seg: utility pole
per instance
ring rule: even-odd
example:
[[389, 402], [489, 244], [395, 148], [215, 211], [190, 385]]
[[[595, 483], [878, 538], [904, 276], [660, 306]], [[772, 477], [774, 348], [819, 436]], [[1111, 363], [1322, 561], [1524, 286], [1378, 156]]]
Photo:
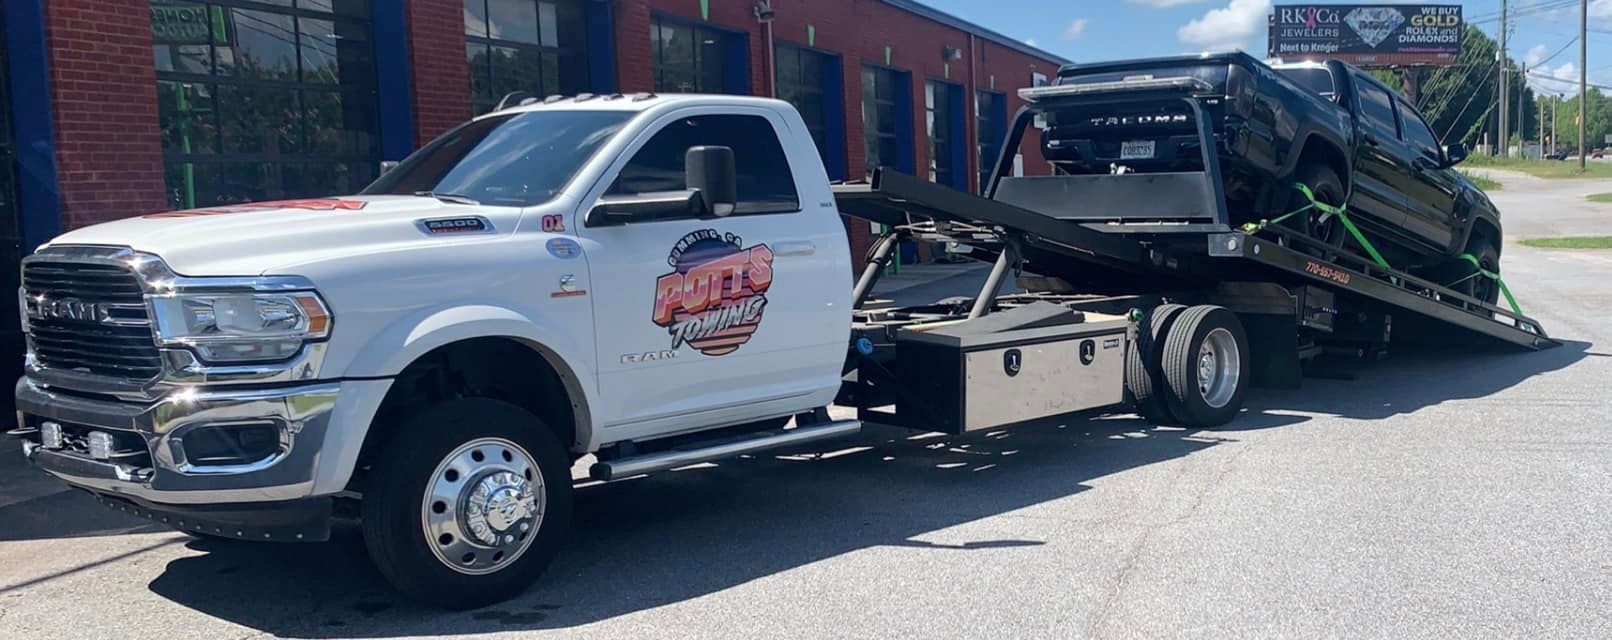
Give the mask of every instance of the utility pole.
[[1587, 124], [1587, 71], [1585, 67], [1587, 63], [1587, 28], [1588, 0], [1581, 0], [1580, 60], [1579, 64], [1580, 78], [1578, 130], [1580, 172], [1586, 171], [1587, 166], [1586, 128]]
[[1509, 122], [1508, 113], [1509, 103], [1508, 96], [1509, 92], [1507, 47], [1507, 33], [1509, 28], [1507, 0], [1502, 0], [1502, 7], [1500, 19], [1499, 49], [1498, 53], [1499, 81], [1498, 107], [1499, 125], [1499, 141], [1500, 157], [1509, 157]]
[[1524, 127], [1525, 119], [1525, 110], [1523, 107], [1523, 100], [1526, 93], [1526, 80], [1529, 67], [1525, 64], [1521, 66], [1521, 72], [1517, 89], [1516, 104], [1517, 111], [1516, 118], [1516, 126], [1515, 130], [1519, 138], [1519, 156], [1524, 156], [1523, 152], [1525, 133]]
[[1545, 154], [1545, 145], [1544, 122], [1545, 104], [1541, 95], [1536, 98], [1536, 119], [1538, 123], [1538, 134], [1537, 138], [1539, 159], [1542, 159]]

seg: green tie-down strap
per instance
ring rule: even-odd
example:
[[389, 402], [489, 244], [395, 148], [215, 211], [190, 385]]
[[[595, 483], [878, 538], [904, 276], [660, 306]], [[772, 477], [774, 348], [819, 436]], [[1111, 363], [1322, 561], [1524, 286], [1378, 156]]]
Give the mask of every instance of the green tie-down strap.
[[1479, 259], [1475, 255], [1463, 253], [1458, 257], [1472, 264], [1475, 269], [1474, 273], [1447, 286], [1453, 287], [1467, 280], [1477, 277], [1484, 277], [1494, 280], [1514, 313], [1519, 316], [1524, 315], [1517, 302], [1498, 272], [1492, 272], [1483, 268]]
[[1308, 186], [1301, 183], [1295, 183], [1294, 188], [1304, 195], [1309, 204], [1270, 220], [1257, 223], [1248, 223], [1242, 226], [1245, 232], [1253, 233], [1313, 209], [1336, 216], [1350, 234], [1379, 266], [1386, 269], [1392, 268], [1372, 244], [1349, 218], [1346, 209], [1347, 205], [1335, 206], [1317, 200], [1313, 192]]

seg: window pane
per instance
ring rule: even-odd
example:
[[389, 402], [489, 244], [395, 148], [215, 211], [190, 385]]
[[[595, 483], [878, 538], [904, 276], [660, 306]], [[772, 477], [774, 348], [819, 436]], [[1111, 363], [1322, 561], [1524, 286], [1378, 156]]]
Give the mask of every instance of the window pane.
[[158, 82], [159, 118], [163, 139], [163, 150], [181, 153], [212, 153], [215, 149], [217, 128], [211, 92], [208, 85], [176, 82]]
[[536, 3], [531, 0], [488, 0], [488, 25], [490, 38], [535, 44], [539, 44], [538, 16]]
[[301, 152], [301, 112], [295, 91], [278, 88], [245, 87], [221, 85], [219, 91], [222, 131], [222, 150], [226, 153], [260, 153], [271, 156]]
[[544, 47], [558, 47], [558, 18], [555, 4], [551, 2], [538, 2], [539, 40]]
[[373, 143], [371, 132], [376, 129], [372, 119], [373, 108], [368, 94], [359, 92], [307, 91], [302, 96], [309, 151], [334, 155], [370, 155]]
[[358, 190], [363, 185], [352, 180], [350, 165], [338, 163], [300, 163], [285, 165], [281, 173], [282, 190], [288, 193], [294, 193], [307, 197], [316, 197], [349, 194]]
[[1362, 114], [1368, 123], [1392, 135], [1397, 135], [1397, 128], [1391, 99], [1388, 94], [1378, 87], [1365, 82], [1360, 82], [1360, 99]]
[[206, 74], [211, 73], [211, 45], [166, 45], [158, 44], [153, 47], [156, 69], [160, 71]]
[[699, 81], [696, 90], [709, 93], [717, 93], [726, 91], [724, 74], [723, 35], [707, 30], [700, 30], [695, 33], [700, 39], [698, 55]]
[[1399, 107], [1404, 127], [1405, 140], [1414, 148], [1430, 159], [1441, 160], [1443, 156], [1440, 143], [1438, 139], [1421, 118], [1417, 116], [1414, 110], [1405, 103], [1401, 102]]
[[677, 25], [671, 25], [663, 23], [660, 28], [660, 65], [667, 73], [676, 72], [691, 74], [694, 64], [694, 56], [693, 33], [691, 29]]
[[504, 47], [492, 47], [492, 54], [492, 98], [499, 99], [512, 92], [523, 91], [536, 95], [543, 95], [542, 68], [541, 53], [535, 50]]
[[472, 98], [493, 99], [491, 80], [491, 60], [488, 46], [483, 44], [469, 43], [467, 47], [467, 59], [470, 70], [471, 90]]
[[684, 189], [684, 156], [688, 148], [701, 145], [718, 145], [733, 148], [737, 167], [738, 213], [798, 211], [799, 204], [788, 162], [771, 123], [759, 116], [713, 116], [692, 117], [675, 122], [658, 132], [637, 152], [612, 185], [611, 193], [638, 193]]
[[465, 32], [467, 36], [488, 37], [488, 32], [486, 0], [463, 0], [463, 13], [465, 25]]
[[230, 9], [235, 27], [236, 40], [233, 47], [220, 48], [218, 63], [220, 73], [263, 79], [296, 80], [297, 57], [294, 19], [287, 15], [239, 9]]
[[[273, 170], [269, 164], [232, 162], [228, 163], [196, 163], [192, 165], [195, 206], [202, 207], [266, 200], [279, 197], [282, 191], [278, 186], [278, 171]], [[276, 185], [270, 189], [271, 182]]]
[[787, 85], [791, 90], [797, 85], [801, 84], [802, 79], [800, 59], [801, 57], [793, 47], [781, 46], [777, 48], [778, 52], [776, 74], [776, 80], [781, 89]]
[[[545, 92], [572, 95], [588, 91], [591, 87], [588, 63], [582, 51], [563, 49], [557, 59], [550, 54], [545, 61], [545, 82], [554, 85]], [[549, 63], [558, 67], [551, 71]], [[553, 80], [557, 74], [558, 78], [557, 84]]]

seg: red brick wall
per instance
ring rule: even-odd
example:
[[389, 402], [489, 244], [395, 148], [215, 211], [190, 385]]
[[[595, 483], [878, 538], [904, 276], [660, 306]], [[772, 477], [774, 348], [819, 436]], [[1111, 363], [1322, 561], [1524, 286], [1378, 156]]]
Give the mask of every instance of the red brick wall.
[[651, 13], [649, 0], [616, 0], [613, 11], [616, 72], [618, 90], [623, 93], [650, 91], [653, 87], [652, 58], [650, 35]]
[[416, 144], [423, 144], [471, 117], [469, 67], [467, 62], [462, 3], [456, 0], [407, 0], [405, 8], [407, 22], [411, 76], [414, 98]]
[[148, 0], [50, 0], [45, 7], [50, 74], [64, 230], [118, 218], [167, 209]]

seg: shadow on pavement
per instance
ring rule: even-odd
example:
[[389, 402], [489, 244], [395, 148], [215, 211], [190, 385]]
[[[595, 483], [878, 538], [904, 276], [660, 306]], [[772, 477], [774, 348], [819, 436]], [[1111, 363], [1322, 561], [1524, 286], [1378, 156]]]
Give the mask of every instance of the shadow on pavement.
[[912, 539], [925, 533], [1081, 493], [1087, 480], [1190, 454], [1219, 442], [1177, 429], [1156, 429], [1130, 418], [1075, 421], [958, 438], [912, 436], [905, 431], [872, 427], [860, 440], [841, 441], [836, 452], [735, 459], [709, 466], [579, 490], [577, 520], [571, 544], [536, 587], [510, 601], [474, 612], [455, 614], [426, 610], [395, 598], [365, 561], [361, 544], [350, 542], [302, 546], [215, 545], [209, 554], [175, 560], [149, 586], [154, 592], [201, 612], [276, 635], [304, 637], [381, 637], [427, 633], [474, 634], [528, 628], [566, 628], [694, 598], [827, 558], [880, 545], [933, 549], [940, 554], [1041, 545], [1041, 540], [973, 540], [953, 545]]
[[[1271, 415], [1270, 411], [1313, 413], [1363, 420], [1379, 420], [1448, 402], [1485, 397], [1514, 386], [1530, 378], [1565, 368], [1590, 355], [1590, 343], [1579, 341], [1563, 341], [1559, 347], [1538, 351], [1468, 349], [1424, 350], [1400, 348], [1385, 362], [1354, 361], [1342, 365], [1341, 373], [1351, 379], [1335, 380], [1306, 379], [1301, 390], [1255, 390], [1246, 404], [1249, 412]], [[1244, 422], [1240, 420], [1217, 431], [1242, 431]]]
[[[1081, 418], [954, 438], [871, 426], [859, 439], [834, 443], [835, 452], [741, 458], [641, 479], [579, 488], [574, 539], [539, 584], [509, 601], [475, 612], [449, 613], [424, 609], [396, 598], [367, 563], [362, 543], [350, 532], [329, 543], [304, 545], [191, 542], [206, 554], [176, 559], [148, 586], [153, 592], [194, 610], [275, 635], [298, 637], [386, 637], [421, 634], [474, 634], [526, 629], [564, 629], [696, 598], [828, 558], [882, 545], [929, 549], [944, 554], [1038, 546], [1045, 541], [1028, 539], [972, 540], [950, 545], [915, 539], [938, 530], [1043, 503], [1079, 496], [1095, 478], [1182, 457], [1235, 439], [1235, 432], [1289, 426], [1309, 420], [1308, 412], [1375, 421], [1453, 400], [1486, 396], [1569, 365], [1587, 356], [1588, 343], [1570, 342], [1560, 348], [1536, 353], [1397, 353], [1390, 361], [1355, 365], [1356, 380], [1306, 380], [1302, 391], [1255, 390], [1246, 412], [1222, 432], [1193, 432], [1152, 426], [1128, 417]], [[20, 503], [0, 512], [8, 521], [27, 520], [38, 506]]]

